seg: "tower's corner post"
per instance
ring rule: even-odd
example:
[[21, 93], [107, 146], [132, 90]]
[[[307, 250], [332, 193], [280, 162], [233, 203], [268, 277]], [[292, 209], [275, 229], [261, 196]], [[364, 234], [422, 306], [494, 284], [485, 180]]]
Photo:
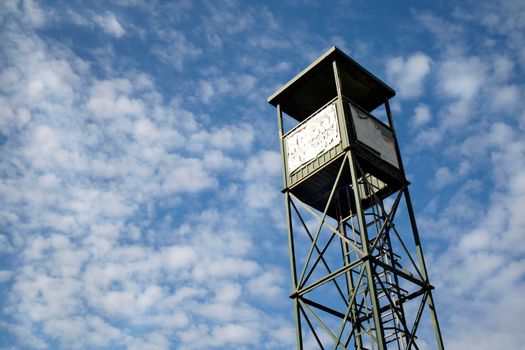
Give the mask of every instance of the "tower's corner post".
[[362, 246], [364, 257], [366, 258], [365, 265], [367, 280], [367, 284], [372, 310], [375, 330], [378, 348], [380, 350], [386, 350], [385, 336], [382, 322], [378, 297], [375, 281], [375, 274], [374, 267], [372, 264], [373, 257], [370, 251], [369, 240], [367, 229], [366, 221], [361, 203], [361, 196], [359, 188], [357, 169], [354, 157], [350, 149], [347, 154], [348, 155], [351, 179], [354, 197], [356, 215], [358, 220], [359, 230], [361, 237]]
[[[374, 270], [371, 264], [371, 255], [369, 251], [369, 242], [364, 213], [361, 206], [361, 200], [359, 191], [357, 171], [351, 149], [347, 149], [346, 154], [349, 164], [353, 194], [355, 205], [355, 215], [357, 216], [364, 257], [367, 258], [365, 262], [366, 277], [368, 284], [369, 295], [371, 303], [373, 306], [373, 318], [376, 336], [379, 350], [387, 349], [384, 339], [384, 331], [379, 310], [379, 303], [377, 295], [377, 291], [374, 280]], [[337, 95], [337, 102], [340, 110], [344, 115], [344, 108], [341, 75], [338, 65], [337, 60], [334, 59], [332, 63], [333, 72], [335, 80]], [[346, 129], [346, 125], [342, 124], [346, 138], [349, 132]], [[357, 343], [362, 347], [360, 336], [357, 336]], [[351, 279], [351, 272], [347, 272], [350, 276]], [[348, 254], [344, 252], [345, 258]], [[347, 140], [347, 144], [351, 143]]]
[[290, 262], [290, 267], [292, 282], [292, 292], [294, 307], [294, 315], [296, 326], [297, 350], [303, 350], [302, 332], [299, 300], [297, 279], [296, 264], [295, 250], [294, 233], [291, 208], [290, 201], [292, 200], [289, 191], [285, 189], [285, 207], [287, 223], [288, 235], [289, 256]]
[[284, 133], [283, 128], [283, 117], [280, 103], [277, 107], [278, 128], [282, 165], [283, 184], [285, 187], [284, 191], [285, 199], [285, 208], [288, 236], [288, 241], [291, 277], [292, 281], [292, 288], [293, 290], [292, 295], [296, 295], [293, 299], [294, 305], [294, 315], [296, 326], [296, 333], [297, 349], [302, 350], [303, 348], [302, 334], [300, 314], [300, 306], [297, 294], [298, 287], [297, 282], [296, 262], [293, 224], [291, 207], [290, 202], [292, 200], [289, 192], [286, 186], [287, 181], [286, 176], [286, 166], [285, 149], [283, 137]]
[[281, 104], [280, 103], [276, 105], [277, 115], [278, 127], [279, 141], [280, 149], [282, 165], [282, 172], [283, 184], [286, 188], [287, 179], [286, 178], [286, 167], [285, 148], [283, 136], [284, 135], [283, 124], [283, 117], [281, 108]]

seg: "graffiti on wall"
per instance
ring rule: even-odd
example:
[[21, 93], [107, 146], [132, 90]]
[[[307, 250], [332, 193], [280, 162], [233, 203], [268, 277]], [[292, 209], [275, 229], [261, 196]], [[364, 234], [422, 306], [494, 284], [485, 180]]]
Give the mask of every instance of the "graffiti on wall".
[[331, 104], [306, 121], [290, 133], [285, 139], [285, 143], [287, 159], [288, 173], [291, 174], [317, 157], [338, 145], [341, 141], [335, 106], [335, 104]]

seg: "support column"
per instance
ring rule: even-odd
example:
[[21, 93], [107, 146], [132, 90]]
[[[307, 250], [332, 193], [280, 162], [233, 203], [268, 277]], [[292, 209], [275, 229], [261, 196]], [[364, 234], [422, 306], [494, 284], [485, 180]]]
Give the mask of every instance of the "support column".
[[363, 253], [366, 260], [364, 263], [365, 265], [368, 287], [369, 294], [372, 307], [375, 331], [379, 350], [386, 350], [383, 325], [382, 324], [379, 303], [374, 278], [374, 270], [372, 263], [373, 258], [370, 253], [369, 248], [369, 241], [365, 217], [361, 204], [357, 171], [355, 160], [353, 157], [352, 151], [348, 151], [346, 156], [348, 156], [355, 202], [356, 214], [358, 221], [362, 244]]
[[[302, 350], [303, 348], [302, 334], [300, 312], [300, 306], [297, 294], [297, 281], [296, 264], [293, 231], [292, 215], [290, 203], [291, 199], [287, 188], [285, 191], [285, 209], [287, 222], [288, 234], [289, 255], [290, 261], [290, 268], [292, 280], [292, 285], [293, 295], [296, 295], [293, 300], [294, 304], [294, 315], [296, 326], [296, 335], [297, 349]], [[286, 161], [283, 137], [283, 119], [280, 104], [277, 104], [277, 113], [280, 149], [281, 153], [283, 182], [285, 187], [287, 187], [286, 174]]]

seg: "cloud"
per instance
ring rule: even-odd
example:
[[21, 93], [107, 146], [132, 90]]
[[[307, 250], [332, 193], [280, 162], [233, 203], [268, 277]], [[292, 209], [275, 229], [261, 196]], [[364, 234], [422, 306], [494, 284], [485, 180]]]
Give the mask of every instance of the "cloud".
[[18, 20], [29, 27], [34, 28], [42, 28], [46, 26], [54, 16], [53, 11], [44, 9], [32, 0], [26, 0], [22, 1], [5, 1], [0, 4], [0, 7], [3, 15], [7, 15], [16, 20]]
[[0, 253], [11, 253], [13, 249], [12, 245], [10, 242], [8, 237], [4, 234], [0, 234]]
[[[274, 119], [263, 99], [288, 75], [300, 69], [336, 41], [359, 49], [353, 54], [364, 61], [371, 58], [375, 43], [370, 39], [365, 45], [341, 32], [334, 32], [320, 6], [317, 18], [321, 29], [317, 35], [282, 11], [235, 2], [199, 7], [188, 1], [169, 6], [156, 2], [116, 1], [108, 12], [101, 4], [76, 6], [75, 10], [26, 1], [2, 3], [0, 90], [0, 249], [1, 329], [6, 345], [21, 348], [233, 349], [256, 348], [284, 349], [294, 347], [294, 326], [286, 296], [289, 288], [288, 262], [280, 186], [282, 179]], [[438, 309], [447, 345], [452, 348], [521, 347], [524, 306], [518, 292], [523, 288], [524, 140], [520, 122], [523, 55], [523, 7], [512, 1], [503, 4], [459, 5], [443, 18], [434, 13], [413, 12], [418, 22], [402, 22], [419, 28], [410, 33], [391, 27], [396, 38], [409, 38], [399, 45], [386, 44], [391, 59], [384, 63], [400, 97], [392, 106], [405, 111], [415, 140], [407, 165], [427, 188], [414, 196], [414, 205], [427, 205], [419, 217]], [[130, 45], [105, 40], [138, 34]], [[412, 38], [417, 38], [421, 52], [414, 54]], [[88, 26], [99, 28], [103, 35], [93, 35]], [[306, 336], [306, 342], [316, 348], [315, 339]]]
[[398, 56], [387, 61], [386, 68], [388, 79], [393, 82], [393, 86], [397, 89], [400, 97], [403, 98], [414, 98], [420, 96], [424, 91], [424, 78], [430, 73], [431, 61], [430, 57], [422, 53], [416, 53], [406, 58]]
[[430, 122], [432, 118], [430, 110], [428, 106], [424, 104], [419, 104], [414, 110], [414, 115], [411, 117], [409, 122], [412, 128], [416, 129], [421, 127]]
[[[523, 21], [515, 19], [523, 15], [524, 7], [512, 1], [501, 6], [493, 2], [486, 3], [482, 8], [463, 6], [456, 8], [453, 26], [444, 25], [449, 21], [434, 15], [417, 16], [435, 36], [439, 54], [432, 59], [436, 74], [436, 88], [438, 103], [432, 111], [432, 124], [423, 125], [416, 135], [416, 145], [427, 145], [424, 166], [432, 162], [439, 162], [430, 185], [435, 187], [425, 212], [418, 220], [426, 237], [432, 237], [430, 275], [436, 286], [437, 303], [447, 347], [454, 349], [473, 347], [485, 349], [501, 346], [514, 347], [523, 342], [523, 336], [516, 325], [525, 309], [525, 304], [516, 291], [523, 288], [523, 253], [525, 246], [516, 233], [525, 220], [516, 212], [525, 210], [521, 176], [524, 172], [523, 151], [523, 130], [519, 125], [521, 104], [516, 97], [523, 88], [523, 81], [516, 73], [518, 66], [523, 64]], [[483, 36], [477, 31], [472, 31], [472, 24], [485, 28]], [[458, 327], [463, 327], [464, 332], [450, 332]]]
[[242, 167], [242, 163], [238, 160], [236, 160], [230, 157], [225, 155], [222, 151], [212, 151], [206, 154], [204, 158], [204, 166], [212, 171], [222, 172], [233, 171], [239, 171]]
[[503, 110], [511, 113], [516, 112], [518, 107], [520, 106], [520, 97], [522, 94], [520, 87], [516, 85], [506, 85], [501, 87], [495, 91], [493, 98], [493, 104], [495, 111], [499, 111]]
[[174, 271], [188, 267], [193, 266], [198, 258], [198, 256], [194, 250], [189, 246], [173, 246], [171, 247], [165, 248], [164, 253], [166, 256], [166, 265], [169, 269]]
[[195, 45], [192, 41], [188, 39], [185, 33], [174, 30], [165, 31], [160, 29], [157, 34], [163, 43], [152, 46], [152, 53], [159, 57], [164, 62], [180, 71], [184, 67], [184, 63], [198, 57], [203, 53], [203, 49]]
[[279, 193], [274, 190], [281, 179], [281, 161], [280, 156], [277, 152], [271, 151], [261, 151], [260, 153], [250, 157], [247, 161], [242, 176], [248, 182], [244, 189], [244, 202], [248, 208], [259, 210], [263, 209], [272, 210], [276, 210], [279, 200]]
[[254, 139], [254, 132], [253, 128], [249, 125], [245, 124], [241, 124], [238, 126], [233, 126], [226, 128], [222, 128], [214, 130], [209, 134], [209, 141], [211, 145], [220, 149], [230, 150], [234, 149], [245, 150], [249, 150], [251, 146]]
[[26, 17], [29, 21], [34, 27], [42, 27], [46, 22], [46, 13], [36, 4], [31, 0], [25, 0], [23, 3], [23, 8], [26, 15]]
[[520, 1], [513, 0], [501, 4], [488, 2], [473, 12], [478, 23], [486, 28], [492, 33], [497, 33], [508, 39], [506, 40], [498, 40], [486, 41], [494, 47], [502, 44], [516, 59], [521, 65], [525, 64], [525, 48], [522, 46], [525, 39], [523, 32], [525, 25], [522, 19], [525, 12], [525, 8]]
[[[218, 195], [220, 180], [232, 188], [243, 188], [243, 165], [256, 140], [255, 128], [247, 123], [216, 123], [205, 125], [175, 97], [166, 101], [149, 75], [134, 70], [95, 74], [90, 65], [67, 48], [54, 46], [31, 31], [26, 33], [3, 32], [5, 63], [0, 73], [9, 83], [3, 87], [0, 107], [9, 114], [0, 124], [6, 137], [0, 162], [3, 177], [0, 186], [2, 227], [0, 254], [8, 254], [14, 265], [0, 272], [2, 287], [9, 296], [3, 304], [3, 315], [13, 321], [1, 325], [24, 347], [44, 348], [52, 343], [62, 348], [118, 347], [167, 349], [176, 345], [185, 348], [208, 348], [217, 332], [225, 332], [220, 344], [234, 348], [268, 336], [276, 324], [283, 328], [288, 323], [281, 317], [268, 317], [265, 312], [247, 304], [252, 295], [242, 292], [240, 285], [259, 273], [261, 267], [248, 253], [252, 251], [252, 234], [238, 228], [247, 226], [250, 219], [227, 199]], [[197, 346], [186, 342], [185, 333], [191, 334], [192, 324], [206, 324]], [[246, 75], [237, 81], [245, 90], [253, 89], [253, 79]], [[271, 178], [276, 173], [274, 164], [266, 164]], [[213, 200], [217, 210], [206, 210], [206, 202]], [[220, 319], [220, 310], [237, 310]], [[133, 329], [156, 329], [138, 335]], [[215, 306], [205, 302], [213, 296]], [[222, 177], [240, 182], [230, 184]], [[246, 306], [234, 308], [236, 301]]]
[[117, 19], [114, 13], [108, 11], [103, 14], [97, 14], [93, 16], [93, 21], [107, 34], [116, 38], [120, 38], [125, 35], [126, 31], [125, 30]]
[[[502, 123], [497, 123], [483, 134], [477, 135], [484, 145], [472, 153], [466, 145], [470, 141], [465, 141], [465, 156], [483, 163], [489, 161], [489, 195], [480, 187], [472, 187], [472, 181], [460, 182], [460, 196], [454, 195], [440, 205], [441, 209], [438, 214], [439, 222], [434, 222], [425, 232], [435, 231], [442, 239], [446, 239], [448, 243], [443, 253], [433, 257], [431, 273], [439, 289], [447, 289], [449, 293], [439, 293], [443, 299], [441, 303], [458, 310], [448, 321], [451, 328], [464, 324], [468, 324], [469, 333], [449, 335], [449, 347], [460, 348], [470, 341], [483, 350], [495, 345], [494, 340], [486, 335], [489, 329], [502, 336], [497, 341], [503, 341], [507, 344], [518, 344], [523, 340], [515, 326], [520, 314], [525, 310], [525, 304], [516, 293], [523, 285], [524, 269], [518, 268], [525, 246], [519, 236], [520, 227], [524, 224], [523, 215], [519, 214], [525, 210], [525, 200], [522, 177], [525, 172], [524, 154], [525, 146], [520, 132]], [[474, 318], [484, 320], [487, 314], [499, 321], [497, 328], [493, 329], [493, 323], [482, 321], [475, 324], [467, 321]], [[449, 179], [456, 175], [446, 168], [442, 173], [450, 174]], [[463, 295], [476, 295], [471, 299], [465, 299]], [[476, 334], [476, 340], [471, 340], [471, 334]], [[462, 173], [461, 165], [457, 172]], [[500, 296], [496, 301], [494, 295]]]
[[[14, 317], [13, 325], [7, 326], [11, 333], [20, 335], [23, 346], [42, 348], [52, 339], [62, 348], [118, 347], [167, 349], [175, 345], [180, 348], [210, 348], [218, 331], [229, 335], [221, 340], [222, 346], [233, 348], [252, 343], [253, 339], [268, 338], [275, 327], [285, 328], [288, 322], [280, 316], [270, 318], [255, 307], [246, 304], [255, 294], [243, 293], [240, 287], [260, 272], [260, 265], [247, 254], [252, 251], [251, 235], [237, 229], [248, 224], [250, 217], [238, 210], [240, 204], [216, 212], [201, 210], [211, 194], [224, 193], [227, 187], [238, 193], [244, 188], [244, 164], [256, 172], [255, 159], [248, 162], [244, 157], [253, 149], [256, 138], [255, 127], [245, 122], [201, 124], [194, 113], [183, 107], [178, 96], [166, 102], [150, 76], [136, 71], [107, 72], [98, 77], [85, 61], [66, 49], [56, 50], [36, 36], [5, 33], [8, 63], [0, 72], [10, 83], [0, 105], [11, 117], [1, 125], [8, 135], [9, 152], [2, 154], [2, 169], [10, 169], [0, 190], [6, 200], [1, 216], [18, 230], [9, 231], [2, 242], [3, 252], [22, 252], [12, 258], [16, 265], [4, 275], [10, 294], [5, 313]], [[233, 91], [233, 86], [241, 87], [242, 93], [253, 93], [256, 81], [252, 75], [244, 74], [231, 81], [218, 79], [216, 98]], [[262, 156], [264, 176], [279, 175], [271, 153]], [[217, 194], [216, 208], [233, 203], [234, 196], [222, 198]], [[198, 340], [191, 338], [193, 324], [205, 325], [206, 329], [197, 329]], [[147, 334], [136, 334], [132, 331], [141, 327], [158, 330]], [[240, 182], [218, 186], [222, 176]], [[97, 18], [101, 26], [114, 17], [107, 14]], [[124, 33], [117, 30], [111, 33], [120, 38]], [[271, 186], [265, 185], [268, 191], [274, 192]], [[204, 302], [213, 296], [213, 303]], [[23, 211], [27, 217], [17, 215]]]
[[422, 12], [414, 11], [415, 19], [420, 23], [431, 33], [434, 35], [436, 39], [433, 43], [433, 45], [438, 46], [444, 54], [452, 56], [461, 55], [464, 51], [464, 39], [466, 35], [464, 27], [460, 21], [450, 19], [446, 19], [441, 16], [427, 12]]
[[213, 331], [213, 336], [217, 341], [217, 347], [225, 344], [256, 344], [258, 341], [258, 334], [252, 329], [246, 326], [238, 324], [227, 324], [227, 325], [215, 328]]
[[166, 193], [188, 192], [193, 193], [198, 192], [216, 185], [216, 180], [210, 176], [201, 160], [195, 159], [181, 159], [175, 158], [170, 160], [168, 166], [159, 169], [163, 178], [163, 182], [161, 184], [161, 190]]
[[435, 186], [438, 189], [442, 189], [442, 188], [451, 184], [456, 183], [460, 181], [469, 173], [471, 169], [471, 165], [468, 161], [464, 160], [460, 164], [457, 171], [452, 171], [446, 167], [442, 167], [438, 168], [435, 172], [435, 177], [430, 183], [431, 186]]
[[12, 271], [6, 270], [0, 270], [0, 284], [5, 282], [9, 280], [10, 279], [12, 275]]
[[220, 7], [210, 3], [204, 8], [208, 14], [208, 18], [207, 25], [214, 29], [220, 28], [226, 32], [229, 35], [237, 34], [250, 28], [254, 20], [254, 15], [252, 10], [246, 11], [242, 11], [232, 3], [222, 4]]
[[219, 98], [229, 97], [228, 98], [243, 96], [255, 100], [258, 96], [253, 94], [253, 93], [257, 86], [258, 81], [256, 77], [250, 74], [233, 74], [230, 76], [217, 76], [199, 80], [197, 88], [198, 96], [194, 96], [197, 98], [202, 98], [205, 103], [209, 103], [215, 101]]
[[253, 184], [249, 184], [246, 188], [245, 197], [245, 201], [246, 205], [250, 208], [256, 209], [260, 209], [267, 208], [268, 209], [273, 207], [278, 198], [278, 194], [273, 191], [274, 186], [270, 184], [262, 183], [257, 183]]
[[270, 271], [266, 271], [258, 276], [254, 277], [248, 282], [247, 287], [250, 293], [256, 296], [262, 297], [268, 300], [276, 300], [276, 297], [282, 296], [286, 294], [285, 289], [281, 287], [285, 281], [284, 274], [279, 269], [274, 269]]
[[243, 177], [248, 180], [253, 180], [263, 176], [261, 175], [268, 175], [273, 177], [278, 176], [281, 172], [281, 157], [279, 153], [274, 151], [262, 151], [257, 155], [253, 156], [248, 159], [247, 164], [244, 170]]
[[115, 79], [117, 80], [96, 82], [91, 88], [90, 95], [86, 105], [86, 109], [94, 118], [113, 118], [132, 115], [137, 116], [144, 115], [144, 107], [141, 101], [129, 96], [134, 89], [132, 83], [127, 79]]
[[439, 82], [438, 89], [446, 96], [460, 100], [469, 100], [476, 96], [482, 86], [485, 79], [485, 65], [476, 57], [471, 57], [469, 58], [462, 58], [446, 60], [440, 64], [438, 73], [439, 77]]
[[[460, 129], [476, 119], [478, 124], [481, 118], [488, 119], [487, 115], [480, 113], [478, 106], [482, 105], [495, 114], [507, 113], [512, 114], [518, 110], [523, 103], [517, 97], [520, 92], [520, 87], [516, 84], [508, 83], [509, 75], [504, 72], [512, 68], [506, 63], [495, 64], [495, 67], [499, 65], [507, 67], [489, 69], [493, 64], [480, 56], [474, 55], [470, 56], [461, 56], [453, 58], [445, 58], [441, 61], [436, 60], [434, 64], [437, 68], [437, 82], [436, 89], [442, 102], [433, 114], [435, 122], [431, 128], [420, 128], [414, 142], [419, 146], [433, 146], [452, 134], [457, 134], [461, 131], [468, 132], [472, 128]], [[427, 119], [426, 113], [421, 109], [419, 117], [423, 120]], [[416, 121], [417, 112], [411, 120]], [[502, 56], [498, 56], [500, 60], [505, 61]]]

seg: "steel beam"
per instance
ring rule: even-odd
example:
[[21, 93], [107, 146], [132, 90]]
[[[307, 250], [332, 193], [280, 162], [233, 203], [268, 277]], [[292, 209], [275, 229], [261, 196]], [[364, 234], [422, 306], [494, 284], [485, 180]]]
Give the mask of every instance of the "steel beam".
[[[369, 242], [365, 218], [361, 203], [361, 197], [359, 189], [357, 170], [354, 157], [350, 149], [347, 154], [351, 176], [356, 211], [356, 215], [358, 220], [363, 252], [366, 257], [370, 256], [369, 247]], [[379, 305], [376, 288], [374, 280], [374, 271], [369, 258], [365, 263], [366, 273], [368, 285], [368, 289], [372, 306], [373, 319], [378, 348], [380, 350], [386, 350], [386, 345], [384, 335], [383, 325], [381, 321], [381, 315], [379, 311]]]

